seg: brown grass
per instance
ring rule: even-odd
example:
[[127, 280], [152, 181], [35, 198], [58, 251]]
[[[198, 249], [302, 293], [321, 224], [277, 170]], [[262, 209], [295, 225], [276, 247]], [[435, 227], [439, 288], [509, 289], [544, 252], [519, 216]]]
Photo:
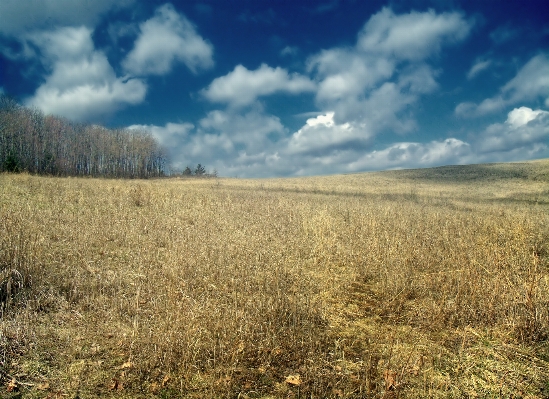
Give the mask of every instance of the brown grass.
[[128, 181], [0, 175], [0, 397], [59, 398], [125, 397], [196, 398], [336, 398], [512, 397], [541, 398], [549, 395], [549, 160], [519, 164], [485, 165], [294, 179], [244, 180], [237, 179]]

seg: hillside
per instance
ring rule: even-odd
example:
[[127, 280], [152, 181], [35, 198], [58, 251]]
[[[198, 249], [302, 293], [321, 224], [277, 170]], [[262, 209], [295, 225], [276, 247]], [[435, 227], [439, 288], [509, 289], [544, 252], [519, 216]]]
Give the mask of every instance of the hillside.
[[190, 179], [120, 180], [0, 174], [0, 396], [8, 398], [102, 397], [125, 398], [288, 398], [292, 397], [375, 398], [519, 397], [540, 398], [549, 396], [549, 159], [522, 163], [460, 166], [318, 177], [252, 180], [234, 179]]

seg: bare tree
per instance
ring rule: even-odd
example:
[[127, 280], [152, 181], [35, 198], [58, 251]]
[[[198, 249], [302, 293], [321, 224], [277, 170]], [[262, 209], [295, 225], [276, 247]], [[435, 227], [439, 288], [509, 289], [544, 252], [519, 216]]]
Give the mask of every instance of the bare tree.
[[27, 171], [32, 173], [81, 176], [103, 176], [133, 178], [144, 178], [162, 176], [169, 167], [167, 153], [158, 143], [149, 132], [124, 129], [111, 130], [97, 125], [85, 125], [54, 116], [44, 116], [41, 111], [20, 106], [12, 99], [5, 95], [0, 95], [0, 171], [18, 172]]

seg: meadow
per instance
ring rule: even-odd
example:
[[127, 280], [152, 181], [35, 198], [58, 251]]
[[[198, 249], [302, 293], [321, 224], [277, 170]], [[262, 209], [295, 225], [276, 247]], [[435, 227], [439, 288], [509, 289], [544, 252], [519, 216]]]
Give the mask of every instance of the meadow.
[[21, 174], [0, 174], [0, 398], [386, 398], [549, 398], [549, 159], [522, 163], [462, 166], [317, 177], [251, 180], [223, 178], [130, 180], [44, 177]]

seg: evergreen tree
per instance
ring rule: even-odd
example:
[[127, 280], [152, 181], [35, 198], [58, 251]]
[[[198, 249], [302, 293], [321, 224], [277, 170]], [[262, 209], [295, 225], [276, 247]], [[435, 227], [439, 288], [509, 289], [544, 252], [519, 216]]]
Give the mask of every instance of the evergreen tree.
[[194, 173], [195, 173], [196, 176], [201, 176], [205, 174], [206, 173], [206, 169], [199, 163], [196, 168]]
[[186, 167], [182, 174], [185, 176], [191, 176], [192, 174], [192, 170], [188, 167], [190, 166], [186, 166]]

